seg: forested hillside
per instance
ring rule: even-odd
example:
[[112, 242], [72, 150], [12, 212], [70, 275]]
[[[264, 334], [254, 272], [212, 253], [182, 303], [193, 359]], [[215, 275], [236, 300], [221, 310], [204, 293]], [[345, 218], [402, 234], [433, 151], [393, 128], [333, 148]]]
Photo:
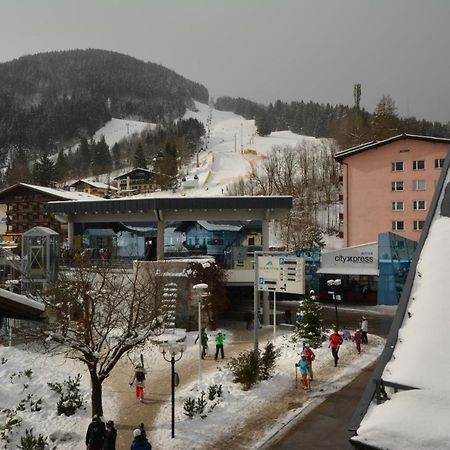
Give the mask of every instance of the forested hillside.
[[43, 53], [20, 58], [0, 65], [0, 165], [5, 165], [8, 150], [21, 148], [32, 157], [42, 152], [53, 153], [57, 151], [58, 143], [89, 137], [112, 117], [142, 120], [157, 123], [169, 123], [174, 119], [182, 116], [187, 107], [193, 107], [193, 100], [207, 103], [209, 94], [204, 86], [186, 79], [173, 71], [155, 63], [145, 62], [129, 56], [109, 51], [91, 49]]
[[342, 148], [348, 147], [373, 140], [379, 140], [398, 134], [405, 133], [441, 137], [450, 137], [450, 125], [437, 122], [433, 122], [413, 117], [402, 118], [397, 115], [395, 102], [389, 95], [383, 96], [372, 115], [360, 106], [361, 85], [355, 85], [355, 106], [325, 104], [314, 102], [294, 101], [289, 103], [278, 100], [266, 106], [241, 98], [221, 97], [216, 100], [215, 105], [216, 109], [231, 111], [241, 115], [248, 119], [255, 119], [258, 134], [262, 136], [268, 135], [273, 131], [289, 130], [295, 133], [317, 137], [325, 137], [334, 138]]

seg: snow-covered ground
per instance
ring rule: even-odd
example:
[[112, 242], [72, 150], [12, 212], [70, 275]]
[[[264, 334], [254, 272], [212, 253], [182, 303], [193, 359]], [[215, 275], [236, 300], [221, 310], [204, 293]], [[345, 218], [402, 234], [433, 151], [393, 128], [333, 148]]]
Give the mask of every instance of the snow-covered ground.
[[[181, 390], [177, 390], [176, 407], [176, 438], [170, 439], [171, 404], [163, 405], [154, 425], [155, 431], [152, 432], [152, 444], [159, 449], [193, 449], [210, 448], [214, 441], [230, 435], [244, 425], [245, 421], [271, 407], [271, 403], [281, 398], [287, 401], [295, 388], [295, 364], [299, 359], [301, 347], [292, 343], [288, 334], [277, 337], [277, 347], [281, 352], [273, 378], [261, 382], [248, 391], [243, 391], [241, 385], [233, 383], [233, 375], [225, 363], [202, 378], [201, 390], [206, 392], [205, 398], [208, 399], [208, 387], [214, 385], [222, 385], [223, 392], [221, 397], [207, 403], [203, 419], [199, 414], [190, 419], [184, 413], [183, 405], [187, 398], [197, 399], [200, 395], [197, 381]], [[365, 367], [374, 361], [380, 354], [385, 341], [381, 338], [370, 335], [370, 347], [364, 346], [361, 356], [356, 353], [355, 346], [351, 341], [345, 341], [340, 350], [340, 367], [334, 369], [330, 352], [326, 341], [321, 348], [315, 349], [316, 359], [314, 363], [314, 370], [317, 379], [312, 383], [312, 392], [307, 394], [303, 404], [279, 418], [273, 427], [258, 432], [259, 439], [252, 442], [252, 448], [256, 449], [281, 428], [293, 417], [301, 413], [313, 402], [317, 405], [327, 397], [349, 383]], [[189, 346], [186, 357], [196, 358], [197, 346]], [[233, 339], [229, 331], [225, 330], [228, 339]], [[301, 383], [298, 379], [299, 389], [301, 389]]]
[[[77, 450], [83, 447], [85, 433], [90, 420], [89, 379], [85, 368], [79, 363], [57, 356], [51, 357], [20, 346], [12, 347], [0, 347], [0, 376], [2, 380], [0, 387], [0, 410], [17, 408], [21, 400], [32, 394], [31, 401], [42, 398], [42, 411], [30, 412], [30, 399], [25, 405], [25, 410], [16, 413], [22, 420], [9, 435], [9, 442], [0, 440], [0, 448], [12, 449], [17, 447], [26, 429], [33, 429], [33, 433], [52, 437], [59, 450]], [[151, 441], [155, 449], [198, 449], [207, 447], [215, 439], [230, 433], [259, 409], [276, 399], [288, 397], [295, 387], [295, 374], [294, 363], [299, 360], [300, 347], [291, 343], [288, 334], [277, 337], [277, 345], [281, 351], [274, 377], [257, 385], [251, 391], [243, 391], [239, 385], [232, 382], [232, 375], [226, 365], [226, 361], [222, 362], [219, 369], [210, 366], [209, 370], [204, 369], [202, 387], [208, 394], [208, 387], [214, 384], [222, 386], [222, 396], [214, 402], [209, 401], [205, 411], [207, 417], [190, 419], [184, 414], [183, 403], [189, 397], [198, 398], [197, 382], [176, 390], [176, 439], [170, 439], [171, 408], [169, 402], [162, 406], [160, 413], [152, 427]], [[316, 350], [315, 373], [319, 374], [307, 399], [301, 408], [291, 411], [288, 416], [281, 418], [273, 428], [259, 435], [261, 442], [282, 427], [293, 415], [298, 414], [312, 402], [318, 403], [353, 379], [361, 369], [372, 362], [381, 352], [384, 340], [374, 336], [370, 336], [371, 345], [365, 349], [361, 356], [357, 356], [353, 342], [347, 342], [342, 346], [340, 356], [342, 363], [337, 372], [333, 366], [330, 351], [325, 343], [323, 347]], [[46, 382], [61, 382], [78, 373], [83, 375], [80, 389], [87, 406], [70, 417], [56, 415], [56, 403], [59, 397], [49, 389]], [[104, 388], [104, 404], [105, 418], [117, 421], [120, 417], [118, 393], [113, 392], [107, 384]], [[167, 364], [153, 345], [144, 350], [146, 360], [151, 361], [151, 370], [155, 372], [167, 371]], [[197, 333], [189, 333], [186, 340], [187, 348], [183, 358], [198, 361], [198, 346], [193, 342]], [[232, 330], [223, 329], [229, 344], [234, 339]], [[5, 423], [6, 413], [1, 412], [0, 432]], [[28, 378], [24, 373], [28, 368], [33, 371]], [[258, 448], [258, 442], [254, 442], [254, 448]], [[217, 403], [212, 411], [213, 402]]]
[[[83, 365], [72, 360], [68, 360], [60, 356], [50, 356], [21, 346], [5, 347], [0, 344], [0, 408], [0, 434], [5, 433], [5, 439], [0, 438], [0, 448], [9, 449], [16, 449], [20, 443], [20, 438], [25, 436], [25, 429], [32, 429], [34, 436], [41, 434], [50, 438], [48, 442], [57, 445], [58, 450], [78, 450], [83, 447], [86, 430], [91, 418], [89, 376]], [[72, 416], [57, 415], [57, 402], [60, 396], [50, 389], [47, 383], [61, 383], [70, 377], [74, 379], [79, 372], [82, 376], [80, 386], [80, 394], [86, 403], [84, 408], [79, 410]], [[14, 419], [20, 418], [21, 422], [12, 428], [9, 433], [5, 429], [9, 415], [8, 410], [17, 410], [17, 415], [13, 415]], [[104, 403], [105, 411], [113, 411], [115, 402], [114, 395], [107, 395]], [[41, 399], [41, 411], [32, 411], [34, 402]], [[18, 406], [23, 401], [24, 407]]]

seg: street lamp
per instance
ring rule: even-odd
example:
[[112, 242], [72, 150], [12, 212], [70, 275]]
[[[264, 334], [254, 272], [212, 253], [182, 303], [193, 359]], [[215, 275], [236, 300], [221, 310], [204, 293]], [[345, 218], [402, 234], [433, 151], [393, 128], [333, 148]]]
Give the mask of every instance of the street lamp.
[[[341, 286], [341, 279], [336, 279], [334, 280], [329, 280], [327, 281], [327, 285], [333, 289], [331, 293], [332, 293], [333, 299], [335, 306], [336, 326], [337, 329], [339, 329], [339, 324], [338, 313], [337, 304], [338, 296], [336, 295], [336, 291], [339, 286]], [[340, 295], [338, 299], [341, 299]]]
[[[175, 362], [180, 360], [182, 358], [183, 354], [186, 349], [186, 345], [184, 343], [173, 342], [169, 343], [162, 343], [159, 348], [160, 351], [166, 361], [171, 363], [171, 383], [172, 405], [172, 428], [171, 437], [174, 438], [175, 436], [175, 386], [178, 385], [179, 381], [178, 375], [175, 371]], [[169, 355], [168, 357], [165, 355]]]
[[201, 283], [193, 286], [192, 289], [194, 294], [197, 298], [198, 306], [198, 341], [199, 355], [198, 378], [198, 388], [200, 392], [202, 381], [201, 367], [202, 355], [201, 320], [201, 309], [203, 296], [204, 297], [208, 295], [208, 285], [205, 283]]

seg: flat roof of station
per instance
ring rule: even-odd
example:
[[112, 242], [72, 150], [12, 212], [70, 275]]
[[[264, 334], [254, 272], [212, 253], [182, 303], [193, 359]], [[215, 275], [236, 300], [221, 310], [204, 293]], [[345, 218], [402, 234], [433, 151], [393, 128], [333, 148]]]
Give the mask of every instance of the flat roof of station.
[[268, 220], [285, 216], [292, 207], [292, 196], [221, 196], [219, 197], [148, 197], [88, 200], [89, 201], [60, 201], [50, 202], [46, 205], [48, 212], [60, 215], [65, 215], [75, 222], [84, 221], [105, 221], [109, 222], [115, 220], [169, 220], [173, 221], [196, 220]]

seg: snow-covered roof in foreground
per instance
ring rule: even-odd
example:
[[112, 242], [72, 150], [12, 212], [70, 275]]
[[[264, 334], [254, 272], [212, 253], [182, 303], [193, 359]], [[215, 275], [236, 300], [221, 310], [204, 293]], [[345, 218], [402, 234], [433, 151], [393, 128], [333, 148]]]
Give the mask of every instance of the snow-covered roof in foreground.
[[393, 393], [388, 390], [389, 400], [379, 405], [371, 404], [353, 440], [378, 448], [394, 450], [450, 449], [449, 407], [450, 403], [450, 359], [448, 355], [448, 327], [445, 320], [450, 316], [450, 303], [449, 299], [450, 281], [448, 270], [448, 262], [450, 258], [450, 247], [448, 240], [450, 233], [450, 218], [436, 214], [430, 228], [419, 259], [405, 317], [399, 331], [398, 338], [392, 358], [385, 367], [382, 377], [384, 381], [405, 385], [416, 389]]
[[41, 311], [45, 311], [45, 306], [41, 303], [31, 299], [24, 295], [14, 293], [4, 289], [0, 287], [0, 302], [2, 298], [4, 298], [12, 301]]

